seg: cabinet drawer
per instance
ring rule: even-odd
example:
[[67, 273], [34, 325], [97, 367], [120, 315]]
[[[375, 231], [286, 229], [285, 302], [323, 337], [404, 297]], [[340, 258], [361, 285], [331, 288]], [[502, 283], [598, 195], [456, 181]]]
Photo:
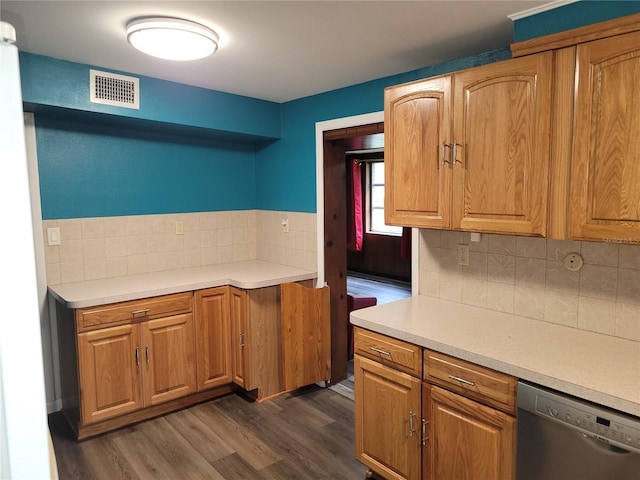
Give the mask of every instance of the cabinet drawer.
[[78, 332], [99, 328], [105, 325], [124, 324], [141, 320], [146, 320], [168, 315], [192, 312], [193, 293], [189, 292], [118, 303], [76, 310], [76, 323]]
[[364, 356], [389, 366], [398, 370], [403, 371], [417, 377], [421, 377], [422, 373], [422, 350], [419, 346], [360, 328], [354, 328], [354, 350], [356, 354]]
[[517, 378], [452, 357], [425, 349], [424, 354], [424, 380], [478, 401], [508, 413], [515, 414], [516, 409], [515, 405]]

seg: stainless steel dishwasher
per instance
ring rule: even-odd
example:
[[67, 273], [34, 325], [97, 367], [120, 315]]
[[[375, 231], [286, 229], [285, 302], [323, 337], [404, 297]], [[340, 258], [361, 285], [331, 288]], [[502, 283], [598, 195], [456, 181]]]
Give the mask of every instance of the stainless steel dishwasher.
[[588, 402], [519, 381], [517, 395], [518, 413], [517, 480], [640, 480], [640, 418], [622, 414]]

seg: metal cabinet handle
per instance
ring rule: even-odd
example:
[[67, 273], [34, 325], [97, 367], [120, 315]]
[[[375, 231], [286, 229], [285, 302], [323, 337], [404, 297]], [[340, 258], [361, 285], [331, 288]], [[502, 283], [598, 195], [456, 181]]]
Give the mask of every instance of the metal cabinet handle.
[[240, 333], [239, 337], [240, 347], [244, 347], [245, 346], [244, 339], [244, 333]]
[[459, 382], [469, 386], [475, 386], [475, 383], [471, 381], [466, 380], [460, 377], [453, 375], [451, 375], [447, 376], [451, 379]]
[[409, 436], [413, 436], [416, 433], [414, 423], [415, 413], [413, 412], [409, 412]]
[[450, 162], [446, 160], [446, 156], [445, 149], [451, 147], [450, 145], [443, 142], [441, 148], [441, 163], [443, 166], [447, 163], [451, 163]]
[[390, 357], [392, 355], [388, 352], [375, 347], [370, 347], [370, 351], [371, 350], [382, 355]]
[[140, 348], [138, 347], [136, 347], [135, 352], [136, 365], [140, 365]]
[[428, 440], [426, 427], [429, 422], [424, 419], [422, 419], [422, 444], [423, 446], [426, 445], [427, 440]]
[[147, 309], [143, 309], [132, 311], [131, 314], [132, 318], [136, 318], [136, 316], [145, 316], [150, 312], [150, 308], [145, 308]]
[[453, 144], [452, 145], [452, 158], [451, 165], [455, 165], [457, 162], [459, 163], [463, 163], [457, 161], [457, 146], [462, 147], [462, 145], [458, 143], [454, 140]]
[[150, 363], [150, 359], [149, 346], [147, 345], [146, 344], [145, 349], [146, 363], [148, 364]]

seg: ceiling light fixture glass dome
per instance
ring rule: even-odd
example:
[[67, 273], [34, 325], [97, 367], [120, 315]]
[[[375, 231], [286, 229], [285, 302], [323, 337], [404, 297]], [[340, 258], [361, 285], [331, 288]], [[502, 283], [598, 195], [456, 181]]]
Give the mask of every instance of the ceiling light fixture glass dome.
[[162, 17], [152, 17], [133, 20], [127, 24], [127, 39], [130, 44], [142, 52], [155, 57], [171, 60], [184, 61], [204, 58], [214, 53], [218, 48], [219, 37], [215, 31], [198, 23], [182, 19]]

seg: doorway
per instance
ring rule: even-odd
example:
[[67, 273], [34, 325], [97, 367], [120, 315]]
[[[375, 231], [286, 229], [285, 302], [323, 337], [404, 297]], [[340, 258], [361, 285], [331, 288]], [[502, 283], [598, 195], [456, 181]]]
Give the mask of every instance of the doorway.
[[[347, 336], [348, 315], [347, 300], [347, 220], [348, 212], [346, 203], [347, 181], [347, 172], [346, 151], [352, 151], [357, 145], [366, 148], [366, 142], [377, 136], [382, 136], [384, 128], [382, 111], [377, 113], [326, 122], [321, 122], [316, 125], [316, 141], [318, 161], [317, 175], [319, 176], [317, 209], [318, 219], [319, 281], [328, 283], [331, 288], [331, 327], [332, 331], [331, 378], [333, 385], [347, 378], [348, 353]], [[415, 241], [411, 254], [417, 249]], [[412, 271], [417, 267], [412, 260]]]

